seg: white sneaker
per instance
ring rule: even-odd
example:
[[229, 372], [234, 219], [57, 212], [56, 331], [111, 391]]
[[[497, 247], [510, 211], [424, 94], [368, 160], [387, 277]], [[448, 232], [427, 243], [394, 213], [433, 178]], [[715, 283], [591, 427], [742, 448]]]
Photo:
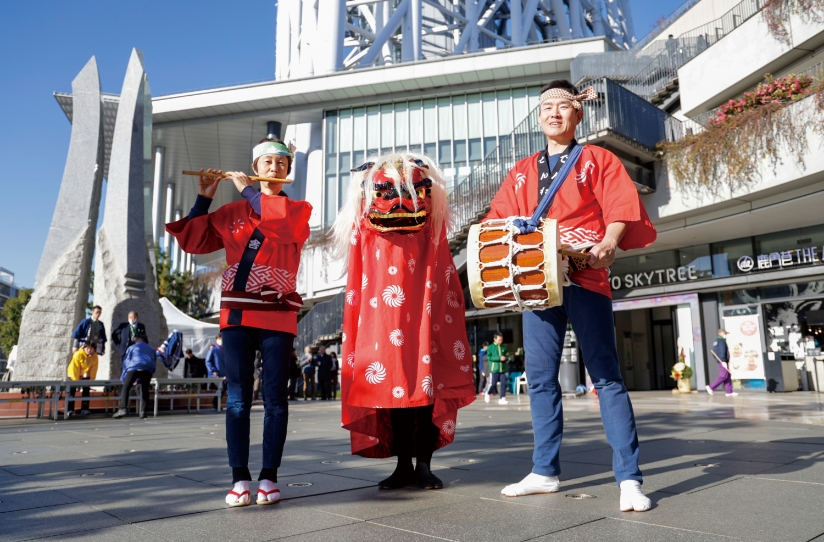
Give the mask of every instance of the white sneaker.
[[538, 494], [553, 493], [559, 491], [560, 487], [560, 483], [557, 476], [544, 476], [533, 473], [531, 473], [518, 483], [509, 485], [501, 490], [501, 494], [505, 496], [512, 497]]
[[510, 403], [504, 398], [501, 398], [500, 400], [499, 398], [498, 404], [505, 405]]
[[640, 482], [633, 480], [626, 480], [620, 483], [621, 492], [620, 499], [620, 511], [625, 512], [631, 511], [640, 512], [651, 510], [651, 500], [643, 494], [640, 488]]
[[734, 393], [727, 393], [726, 396], [729, 397], [734, 397], [740, 395], [736, 392], [732, 392]]
[[489, 403], [490, 401], [490, 397], [488, 393], [484, 393], [484, 399], [485, 403]]
[[708, 385], [706, 387], [705, 385], [706, 392], [710, 395], [714, 395], [714, 392], [712, 388]]

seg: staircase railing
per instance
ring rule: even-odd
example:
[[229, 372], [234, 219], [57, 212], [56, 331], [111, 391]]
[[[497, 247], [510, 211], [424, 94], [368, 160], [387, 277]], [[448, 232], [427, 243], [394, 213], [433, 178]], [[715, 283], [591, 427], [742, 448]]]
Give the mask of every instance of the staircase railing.
[[342, 292], [326, 302], [316, 304], [298, 323], [298, 333], [296, 339], [296, 348], [299, 354], [307, 346], [316, 346], [320, 343], [337, 339], [342, 332], [344, 301], [344, 293]]
[[668, 39], [664, 48], [646, 67], [624, 84], [631, 91], [653, 102], [660, 98], [660, 94], [666, 94], [668, 86], [673, 85], [677, 79], [677, 70], [682, 66], [713, 45], [746, 21], [761, 11], [766, 0], [744, 0], [725, 13], [722, 17], [682, 34], [677, 38]]

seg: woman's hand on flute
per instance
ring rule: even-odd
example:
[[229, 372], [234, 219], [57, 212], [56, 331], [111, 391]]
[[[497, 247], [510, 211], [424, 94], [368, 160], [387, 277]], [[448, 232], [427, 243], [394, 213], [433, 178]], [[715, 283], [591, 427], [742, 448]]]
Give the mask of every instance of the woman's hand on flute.
[[[198, 194], [208, 198], [213, 199], [219, 184], [223, 177], [214, 177], [210, 176], [208, 177], [202, 176], [199, 177]], [[205, 172], [221, 175], [224, 173], [220, 170], [209, 169]], [[201, 172], [205, 171], [201, 167]]]
[[241, 172], [227, 172], [226, 175], [228, 178], [232, 180], [235, 186], [241, 193], [245, 187], [254, 185], [254, 181], [249, 178], [245, 173]]

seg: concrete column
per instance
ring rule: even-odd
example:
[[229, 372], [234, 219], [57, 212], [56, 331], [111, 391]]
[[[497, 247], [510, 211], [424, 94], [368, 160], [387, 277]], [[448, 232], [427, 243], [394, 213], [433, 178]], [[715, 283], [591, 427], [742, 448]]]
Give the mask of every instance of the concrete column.
[[423, 60], [422, 47], [422, 0], [411, 0], [410, 7], [411, 23], [413, 54], [413, 60]]
[[317, 39], [320, 44], [315, 53], [316, 73], [320, 74], [338, 72], [343, 66], [343, 53], [344, 23], [346, 11], [345, 0], [324, 0], [322, 8], [317, 11], [318, 22], [317, 29]]
[[557, 27], [561, 39], [567, 40], [572, 38], [572, 33], [570, 27], [570, 17], [567, 16], [566, 9], [563, 0], [550, 0], [550, 4], [553, 11], [554, 17], [557, 22], [556, 29]]
[[[170, 182], [171, 183], [167, 183], [165, 207], [165, 222], [168, 223], [172, 222], [173, 217], [174, 195], [175, 184]], [[164, 232], [163, 251], [165, 255], [169, 255], [169, 253], [172, 236], [165, 233]]]
[[524, 38], [521, 26], [522, 14], [522, 0], [511, 0], [510, 5], [510, 15], [511, 37], [513, 44], [517, 46], [523, 44]]
[[582, 13], [583, 13], [580, 0], [569, 0], [569, 16], [572, 38], [577, 39], [583, 38], [583, 28], [581, 23], [582, 19]]
[[[182, 267], [181, 262], [181, 257], [182, 251], [178, 242], [176, 238], [173, 238], [172, 267], [172, 271], [180, 271]], [[175, 221], [181, 220], [182, 216], [182, 212], [179, 208], [175, 212]]]
[[152, 204], [153, 238], [154, 243], [157, 244], [161, 234], [164, 231], [163, 224], [161, 224], [162, 200], [162, 190], [163, 174], [165, 162], [165, 148], [158, 145], [155, 149], [155, 161], [153, 185]]
[[276, 22], [276, 59], [275, 80], [284, 80], [288, 78], [291, 48], [290, 40], [291, 36], [290, 31], [290, 14], [291, 4], [286, 1], [279, 1]]
[[192, 262], [192, 255], [189, 253], [185, 253], [185, 262], [183, 270], [185, 272], [191, 272]]

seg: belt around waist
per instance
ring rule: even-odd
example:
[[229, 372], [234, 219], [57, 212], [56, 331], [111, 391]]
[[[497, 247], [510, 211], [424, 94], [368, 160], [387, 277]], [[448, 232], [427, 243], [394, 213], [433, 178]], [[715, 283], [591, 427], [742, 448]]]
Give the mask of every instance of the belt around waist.
[[233, 291], [222, 291], [220, 309], [241, 310], [272, 311], [281, 311], [298, 312], [303, 304], [301, 296], [295, 292], [290, 292], [285, 294], [281, 294], [273, 290], [256, 293]]

